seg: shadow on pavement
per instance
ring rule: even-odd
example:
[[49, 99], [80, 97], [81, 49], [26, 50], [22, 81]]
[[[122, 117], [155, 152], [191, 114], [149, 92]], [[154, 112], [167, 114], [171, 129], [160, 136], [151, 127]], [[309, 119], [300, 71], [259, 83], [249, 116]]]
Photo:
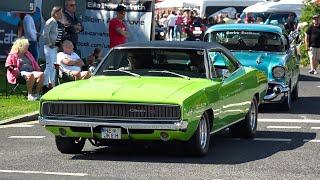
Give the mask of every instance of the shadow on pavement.
[[303, 114], [320, 115], [320, 109], [319, 111], [320, 103], [320, 97], [314, 96], [316, 97], [299, 97], [297, 101], [293, 102], [292, 107], [289, 111], [281, 110], [280, 105], [278, 104], [264, 104], [259, 107], [259, 113], [268, 113], [289, 114], [287, 113], [294, 114]]
[[308, 75], [300, 74], [299, 77], [299, 81], [320, 81], [320, 77], [317, 75]]
[[211, 143], [212, 145], [207, 156], [203, 157], [193, 157], [188, 154], [186, 147], [179, 143], [171, 144], [152, 144], [146, 148], [145, 146], [138, 146], [132, 145], [112, 147], [102, 147], [92, 151], [86, 151], [79, 155], [75, 155], [70, 159], [77, 160], [110, 161], [123, 161], [138, 162], [161, 163], [176, 163], [199, 164], [237, 164], [264, 159], [282, 151], [287, 151], [297, 149], [305, 144], [304, 139], [314, 139], [317, 133], [295, 132], [265, 131], [259, 131], [257, 134], [257, 138], [271, 138], [292, 139], [292, 142], [270, 141], [242, 140], [238, 140], [228, 137], [228, 134], [223, 134], [215, 135]]

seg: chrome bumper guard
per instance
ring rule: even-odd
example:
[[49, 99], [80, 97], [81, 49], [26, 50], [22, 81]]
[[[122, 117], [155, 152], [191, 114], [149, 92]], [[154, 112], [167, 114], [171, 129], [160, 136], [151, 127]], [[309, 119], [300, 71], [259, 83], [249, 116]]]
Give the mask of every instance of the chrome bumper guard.
[[127, 123], [129, 122], [94, 122], [82, 120], [81, 121], [69, 120], [47, 119], [40, 116], [39, 117], [39, 123], [42, 125], [62, 126], [81, 127], [91, 127], [93, 128], [98, 126], [102, 126], [121, 127], [127, 129], [143, 129], [164, 130], [186, 130], [188, 125], [188, 122], [184, 121], [178, 121], [170, 123], [147, 123], [139, 122], [137, 123], [133, 122]]
[[281, 101], [286, 95], [290, 89], [287, 85], [278, 84], [274, 84], [276, 85], [274, 86], [278, 88], [277, 92], [275, 91], [273, 91], [273, 93], [266, 95], [264, 98], [265, 101], [275, 101], [273, 102]]

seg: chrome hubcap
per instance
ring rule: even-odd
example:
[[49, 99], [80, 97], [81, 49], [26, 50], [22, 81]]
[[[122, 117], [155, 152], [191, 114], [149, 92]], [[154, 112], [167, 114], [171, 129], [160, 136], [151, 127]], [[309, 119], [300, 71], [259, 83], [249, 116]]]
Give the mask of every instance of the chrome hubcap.
[[207, 127], [207, 123], [203, 116], [202, 115], [200, 122], [200, 145], [203, 150], [206, 146], [207, 142], [207, 134], [208, 136]]
[[256, 112], [257, 114], [255, 105], [252, 101], [250, 113], [250, 121], [251, 129], [254, 130], [256, 123]]

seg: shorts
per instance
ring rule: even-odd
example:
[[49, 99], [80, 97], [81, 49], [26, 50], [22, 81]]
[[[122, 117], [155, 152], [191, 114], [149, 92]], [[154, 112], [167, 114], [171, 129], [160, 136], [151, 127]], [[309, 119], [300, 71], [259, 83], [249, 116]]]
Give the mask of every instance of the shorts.
[[308, 52], [308, 53], [310, 60], [316, 59], [314, 60], [319, 61], [320, 59], [320, 48], [310, 47], [310, 48]]
[[23, 71], [20, 71], [20, 74], [24, 79], [26, 75], [32, 72]]

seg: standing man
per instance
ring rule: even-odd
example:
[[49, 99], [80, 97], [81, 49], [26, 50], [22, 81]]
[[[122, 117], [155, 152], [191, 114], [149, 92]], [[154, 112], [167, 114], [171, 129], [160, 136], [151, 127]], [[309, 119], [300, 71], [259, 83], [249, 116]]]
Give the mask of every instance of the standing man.
[[76, 16], [76, 4], [75, 0], [66, 0], [65, 3], [65, 7], [63, 11], [63, 14], [61, 22], [64, 25], [65, 29], [66, 35], [65, 39], [69, 40], [73, 43], [75, 52], [77, 49], [78, 37], [78, 33], [82, 32], [84, 28], [79, 20]]
[[167, 18], [167, 24], [168, 28], [169, 40], [175, 40], [174, 34], [175, 36], [174, 30], [176, 23], [177, 18], [175, 12], [176, 11], [171, 11], [171, 13]]
[[123, 20], [124, 20], [126, 11], [126, 9], [124, 6], [120, 5], [118, 5], [116, 9], [117, 13], [117, 16], [110, 21], [109, 24], [109, 33], [110, 43], [109, 47], [112, 48], [118, 45], [122, 44], [126, 42], [128, 37], [128, 33], [127, 28]]
[[317, 74], [316, 67], [317, 69], [318, 62], [320, 59], [320, 30], [319, 19], [319, 15], [314, 15], [312, 18], [312, 24], [307, 30], [305, 36], [305, 42], [306, 48], [308, 51], [308, 53], [310, 61], [310, 68], [309, 73], [312, 74]]
[[38, 32], [37, 34], [35, 23], [33, 19], [30, 14], [25, 14], [24, 18], [23, 19], [23, 24], [24, 34], [25, 38], [27, 38], [29, 42], [29, 49], [28, 49], [31, 53], [36, 61], [37, 61], [38, 57], [38, 51], [37, 49], [38, 45], [37, 40]]

